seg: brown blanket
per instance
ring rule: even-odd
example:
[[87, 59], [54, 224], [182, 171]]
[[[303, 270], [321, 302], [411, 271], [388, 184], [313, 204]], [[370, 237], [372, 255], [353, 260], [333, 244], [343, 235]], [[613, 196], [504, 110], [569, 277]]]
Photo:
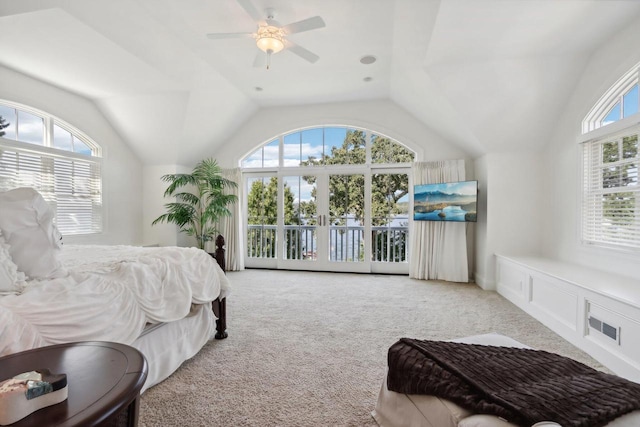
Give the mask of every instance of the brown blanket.
[[617, 376], [600, 372], [571, 359], [543, 351], [506, 347], [488, 346], [403, 338], [389, 348], [388, 359], [389, 371], [387, 381], [388, 389], [400, 393], [433, 395], [448, 399], [473, 412], [497, 415], [515, 424], [528, 427], [539, 421], [554, 421], [565, 427], [599, 427], [624, 414], [640, 408], [640, 385]]

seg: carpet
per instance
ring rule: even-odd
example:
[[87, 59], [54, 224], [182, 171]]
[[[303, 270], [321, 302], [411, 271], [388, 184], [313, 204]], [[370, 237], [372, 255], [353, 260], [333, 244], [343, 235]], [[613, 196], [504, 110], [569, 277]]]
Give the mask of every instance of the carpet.
[[229, 338], [220, 341], [212, 340], [193, 358], [184, 363], [171, 377], [145, 392], [141, 400], [139, 426], [377, 426], [371, 416], [383, 378], [388, 348], [401, 337], [442, 340], [492, 332], [504, 334], [532, 347], [558, 353], [575, 359], [597, 369], [604, 369], [598, 363], [496, 293], [482, 290], [477, 285], [416, 280], [401, 276], [259, 270], [228, 273], [234, 289], [227, 302]]

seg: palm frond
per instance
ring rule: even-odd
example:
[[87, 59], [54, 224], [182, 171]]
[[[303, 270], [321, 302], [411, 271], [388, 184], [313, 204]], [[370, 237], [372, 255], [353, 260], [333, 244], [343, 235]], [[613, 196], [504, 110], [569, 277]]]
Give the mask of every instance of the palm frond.
[[182, 193], [178, 193], [174, 194], [174, 195], [178, 201], [189, 204], [194, 206], [199, 204], [201, 200], [201, 198], [196, 195], [192, 193], [184, 192], [180, 192]]
[[166, 197], [173, 196], [176, 190], [182, 187], [189, 185], [197, 186], [199, 180], [194, 175], [190, 174], [169, 174], [167, 175], [163, 175], [161, 179], [166, 182], [169, 182], [170, 184], [165, 191], [164, 196]]
[[191, 205], [183, 203], [174, 202], [172, 203], [165, 204], [165, 207], [168, 212], [160, 216], [153, 221], [152, 225], [165, 222], [169, 223], [173, 223], [181, 227], [191, 222], [196, 209]]

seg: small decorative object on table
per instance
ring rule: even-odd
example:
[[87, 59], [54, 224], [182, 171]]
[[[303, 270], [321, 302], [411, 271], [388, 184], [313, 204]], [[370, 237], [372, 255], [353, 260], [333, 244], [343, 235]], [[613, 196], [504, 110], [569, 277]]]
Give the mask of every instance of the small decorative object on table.
[[47, 369], [39, 369], [23, 373], [9, 379], [0, 382], [0, 425], [5, 426], [16, 422], [36, 411], [45, 407], [60, 403], [67, 399], [68, 395], [67, 378], [65, 374], [53, 374]]

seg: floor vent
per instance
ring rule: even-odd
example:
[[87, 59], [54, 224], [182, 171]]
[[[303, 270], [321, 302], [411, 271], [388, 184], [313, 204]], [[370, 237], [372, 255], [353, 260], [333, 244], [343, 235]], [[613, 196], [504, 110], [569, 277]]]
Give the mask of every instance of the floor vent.
[[619, 342], [619, 328], [611, 325], [596, 318], [589, 316], [588, 321], [590, 328], [594, 329], [617, 342]]

